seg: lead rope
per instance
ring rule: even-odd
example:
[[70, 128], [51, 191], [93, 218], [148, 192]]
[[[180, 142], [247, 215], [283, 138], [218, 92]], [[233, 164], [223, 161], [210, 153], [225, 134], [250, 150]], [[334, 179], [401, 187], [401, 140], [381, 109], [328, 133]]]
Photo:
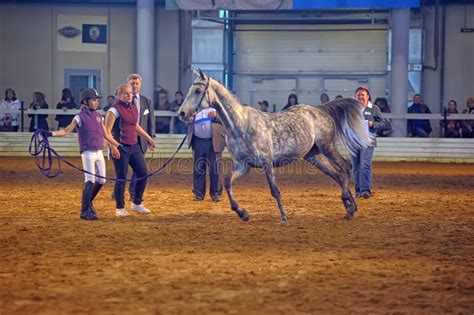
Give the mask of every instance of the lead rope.
[[[133, 180], [131, 179], [121, 179], [94, 174], [86, 170], [76, 166], [62, 157], [50, 146], [48, 138], [47, 131], [38, 128], [32, 135], [29, 146], [29, 154], [35, 158], [35, 162], [42, 175], [43, 175], [49, 178], [56, 178], [61, 172], [61, 162], [62, 162], [74, 169], [87, 174], [92, 175], [98, 178], [114, 181], [125, 182]], [[187, 135], [185, 135], [175, 152], [172, 155], [162, 166], [143, 177], [135, 179], [137, 181], [142, 180], [159, 173], [173, 160], [186, 141]], [[53, 167], [55, 160], [57, 163], [57, 170], [53, 172]]]

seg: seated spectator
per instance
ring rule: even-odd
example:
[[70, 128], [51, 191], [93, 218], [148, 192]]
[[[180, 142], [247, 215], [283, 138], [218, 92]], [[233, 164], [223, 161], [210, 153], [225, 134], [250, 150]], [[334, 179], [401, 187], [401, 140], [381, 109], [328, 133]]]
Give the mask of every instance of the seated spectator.
[[[185, 134], [187, 131], [187, 127], [186, 123], [180, 120], [179, 117], [174, 117], [174, 131], [173, 129], [174, 134]], [[171, 110], [175, 112], [177, 112], [181, 106], [184, 100], [184, 97], [182, 92], [178, 90], [178, 91], [175, 92], [175, 100], [171, 105]]]
[[[461, 128], [462, 138], [474, 138], [474, 117], [473, 115], [473, 119], [461, 121], [462, 129]], [[474, 116], [474, 96], [470, 96], [466, 101], [466, 106], [467, 108], [463, 110], [462, 114], [473, 114]]]
[[[61, 100], [57, 105], [56, 109], [61, 109], [65, 112], [69, 109], [76, 109], [78, 106], [75, 104], [74, 99], [72, 96], [71, 90], [67, 88], [66, 88], [62, 90], [62, 95]], [[56, 115], [55, 120], [58, 121], [58, 130], [63, 129], [65, 129], [71, 122], [74, 117], [74, 115]]]
[[[377, 136], [382, 137], [386, 137], [390, 135], [393, 131], [393, 129], [392, 124], [390, 119], [385, 119], [385, 123], [380, 127], [378, 128], [376, 132]], [[378, 107], [382, 113], [391, 113], [390, 107], [389, 107], [387, 99], [383, 97], [380, 97], [375, 100], [374, 104]]]
[[297, 95], [293, 93], [288, 96], [288, 101], [286, 105], [284, 106], [282, 110], [285, 110], [290, 108], [296, 105], [298, 105], [298, 102]]
[[268, 109], [269, 105], [267, 101], [266, 100], [262, 100], [264, 101], [258, 102], [259, 107], [260, 105], [260, 110], [263, 112], [268, 112]]
[[[20, 114], [10, 113], [0, 113], [0, 131], [9, 131], [18, 132], [19, 126]], [[16, 97], [16, 92], [10, 88], [5, 91], [5, 98], [1, 102], [1, 109], [14, 109], [21, 110], [21, 103]]]
[[321, 104], [322, 104], [326, 103], [330, 101], [330, 99], [328, 95], [329, 94], [323, 93], [320, 96], [320, 100]]
[[[155, 104], [155, 111], [170, 111], [171, 109], [171, 105], [168, 100], [167, 95], [167, 91], [163, 89], [162, 88], [159, 92], [159, 98], [157, 102]], [[155, 119], [155, 125], [156, 133], [165, 133], [165, 134], [169, 133], [170, 123], [170, 118], [172, 117], [161, 117], [157, 116]]]
[[[421, 137], [429, 137], [432, 130], [431, 125], [429, 120], [423, 119], [408, 120], [408, 134], [414, 137], [416, 136]], [[422, 103], [422, 96], [419, 94], [415, 94], [413, 97], [413, 103], [408, 109], [408, 113], [427, 114], [432, 113], [427, 105]]]
[[382, 113], [391, 113], [390, 107], [389, 107], [387, 99], [384, 97], [378, 97], [374, 102], [374, 104], [378, 106]]
[[[440, 127], [444, 130], [445, 128], [445, 137], [450, 138], [459, 138], [460, 136], [460, 129], [461, 125], [459, 121], [457, 120], [449, 120], [449, 118], [446, 122], [443, 120], [440, 121]], [[456, 101], [451, 99], [448, 103], [447, 113], [452, 114], [458, 114], [457, 105]]]
[[[29, 131], [31, 132], [35, 131], [40, 128], [48, 131], [49, 129], [47, 121], [48, 114], [28, 114], [28, 117], [31, 117], [30, 126]], [[33, 93], [33, 102], [30, 104], [29, 109], [37, 110], [40, 109], [48, 109], [49, 105], [45, 102], [45, 95], [41, 92], [38, 91]]]
[[104, 113], [110, 109], [114, 104], [116, 99], [114, 95], [109, 95], [107, 98], [107, 102], [103, 109]]

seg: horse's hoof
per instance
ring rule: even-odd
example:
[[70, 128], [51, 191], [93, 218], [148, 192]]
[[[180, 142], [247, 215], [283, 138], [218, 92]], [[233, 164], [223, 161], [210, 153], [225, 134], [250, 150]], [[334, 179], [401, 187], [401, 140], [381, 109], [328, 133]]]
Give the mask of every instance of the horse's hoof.
[[344, 217], [345, 220], [352, 220], [354, 216], [354, 212], [350, 212], [350, 213], [348, 212]]
[[238, 212], [237, 212], [241, 220], [246, 222], [247, 221], [249, 220], [249, 216], [248, 212], [244, 209], [242, 209]]
[[289, 224], [289, 223], [288, 219], [282, 219], [280, 222], [280, 226], [288, 226]]

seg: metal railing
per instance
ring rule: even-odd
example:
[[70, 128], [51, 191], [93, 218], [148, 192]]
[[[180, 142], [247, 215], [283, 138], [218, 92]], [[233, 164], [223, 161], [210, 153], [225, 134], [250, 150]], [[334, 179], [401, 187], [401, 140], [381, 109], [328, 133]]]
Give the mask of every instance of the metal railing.
[[[19, 130], [23, 132], [25, 129], [25, 117], [28, 118], [28, 115], [75, 115], [80, 113], [80, 109], [69, 109], [65, 110], [61, 109], [38, 109], [24, 108], [22, 103], [22, 109], [4, 109], [0, 108], [0, 114], [20, 114]], [[178, 116], [176, 112], [159, 110], [154, 110], [154, 117], [170, 117], [170, 133], [172, 133], [174, 129], [174, 120], [173, 118]], [[98, 110], [98, 112], [105, 115], [104, 110]]]

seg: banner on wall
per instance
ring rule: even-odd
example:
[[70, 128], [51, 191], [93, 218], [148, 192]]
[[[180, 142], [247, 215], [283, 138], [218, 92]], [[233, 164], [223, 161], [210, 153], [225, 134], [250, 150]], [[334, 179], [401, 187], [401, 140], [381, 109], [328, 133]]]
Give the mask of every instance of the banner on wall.
[[57, 51], [64, 51], [95, 52], [107, 52], [107, 25], [108, 23], [107, 16], [93, 16], [71, 15], [57, 15], [57, 33], [56, 37], [57, 41]]

